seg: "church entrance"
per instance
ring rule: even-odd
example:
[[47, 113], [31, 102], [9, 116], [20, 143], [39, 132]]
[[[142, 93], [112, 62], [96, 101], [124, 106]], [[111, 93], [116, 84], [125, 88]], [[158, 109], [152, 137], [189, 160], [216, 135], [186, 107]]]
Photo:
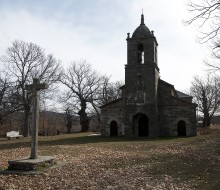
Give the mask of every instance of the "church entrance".
[[116, 136], [118, 136], [118, 129], [117, 122], [116, 121], [112, 121], [110, 124], [110, 135], [111, 137]]
[[148, 130], [148, 120], [147, 116], [146, 116], [142, 114], [139, 119], [138, 124], [138, 136], [143, 137], [145, 137], [149, 135], [148, 132], [149, 128]]
[[178, 136], [186, 136], [186, 125], [185, 121], [181, 120], [180, 120], [177, 125], [178, 131]]
[[147, 116], [143, 114], [138, 114], [134, 116], [134, 129], [133, 129], [135, 136], [144, 137], [148, 137], [149, 135], [149, 121]]

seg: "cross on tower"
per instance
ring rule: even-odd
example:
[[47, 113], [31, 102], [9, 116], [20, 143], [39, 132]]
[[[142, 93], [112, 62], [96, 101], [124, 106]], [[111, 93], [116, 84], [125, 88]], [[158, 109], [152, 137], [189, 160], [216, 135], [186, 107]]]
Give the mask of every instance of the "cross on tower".
[[40, 90], [42, 89], [46, 89], [49, 87], [48, 84], [44, 83], [40, 83], [40, 82], [39, 78], [33, 78], [33, 84], [27, 85], [25, 85], [25, 90], [33, 91], [32, 92], [32, 100], [33, 104], [32, 111], [32, 123], [31, 128], [32, 126], [32, 131], [31, 138], [32, 136], [31, 143], [31, 155], [30, 159], [37, 159], [38, 157], [38, 137], [39, 119], [39, 108]]

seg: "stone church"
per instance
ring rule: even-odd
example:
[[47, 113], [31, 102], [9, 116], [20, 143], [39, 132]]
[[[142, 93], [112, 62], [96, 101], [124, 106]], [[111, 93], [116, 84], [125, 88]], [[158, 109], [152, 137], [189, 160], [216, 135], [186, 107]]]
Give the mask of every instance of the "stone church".
[[102, 122], [101, 133], [104, 136], [120, 136], [143, 137], [175, 136], [196, 136], [196, 104], [192, 103], [192, 97], [176, 90], [173, 85], [161, 80], [159, 74], [158, 57], [157, 52], [158, 44], [153, 31], [150, 31], [144, 22], [144, 16], [142, 13], [141, 18], [141, 24], [136, 28], [131, 37], [129, 32], [127, 35], [127, 63], [125, 66], [125, 85], [121, 87], [122, 93], [122, 97], [102, 106], [101, 109]]

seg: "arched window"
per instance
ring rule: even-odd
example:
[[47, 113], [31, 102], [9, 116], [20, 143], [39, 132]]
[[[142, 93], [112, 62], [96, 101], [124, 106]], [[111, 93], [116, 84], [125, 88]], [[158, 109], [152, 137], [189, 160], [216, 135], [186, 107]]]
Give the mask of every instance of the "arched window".
[[144, 48], [143, 44], [138, 44], [137, 51], [137, 57], [138, 63], [139, 63], [143, 64], [144, 62]]

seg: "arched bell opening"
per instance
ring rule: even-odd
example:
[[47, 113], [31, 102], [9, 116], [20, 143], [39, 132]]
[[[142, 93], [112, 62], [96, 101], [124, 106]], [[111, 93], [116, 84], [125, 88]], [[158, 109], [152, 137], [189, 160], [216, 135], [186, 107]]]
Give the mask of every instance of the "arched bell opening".
[[144, 48], [143, 44], [139, 43], [141, 44], [138, 44], [137, 49], [137, 57], [138, 63], [143, 64], [144, 64]]

